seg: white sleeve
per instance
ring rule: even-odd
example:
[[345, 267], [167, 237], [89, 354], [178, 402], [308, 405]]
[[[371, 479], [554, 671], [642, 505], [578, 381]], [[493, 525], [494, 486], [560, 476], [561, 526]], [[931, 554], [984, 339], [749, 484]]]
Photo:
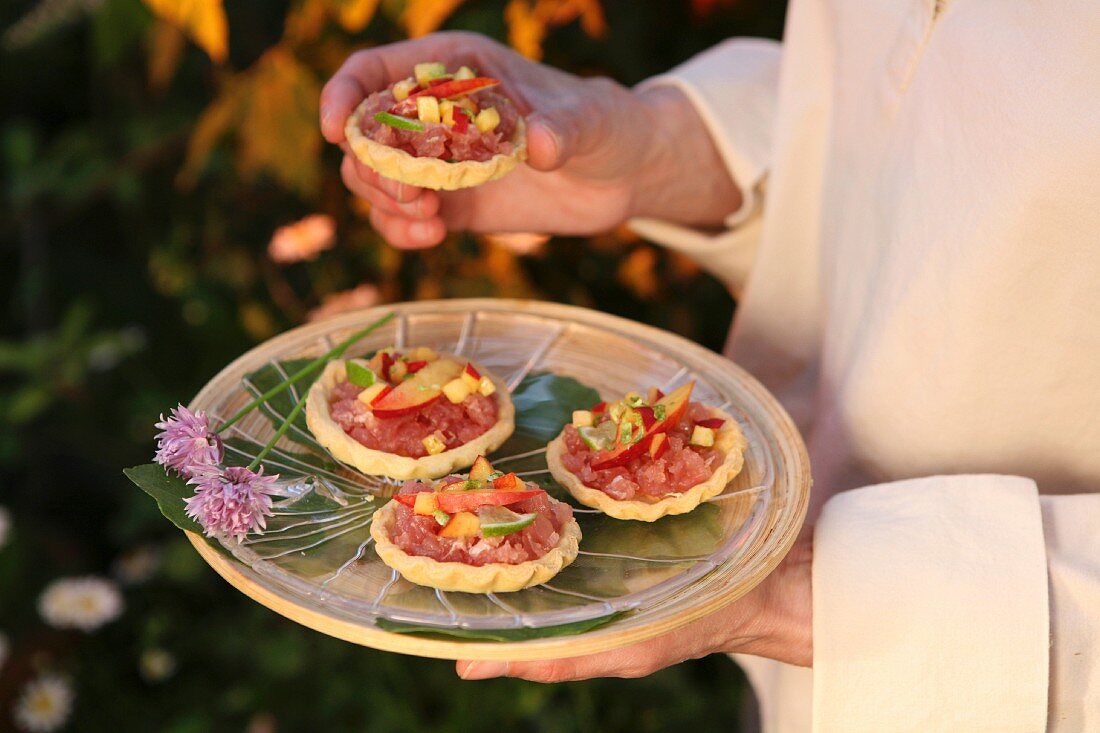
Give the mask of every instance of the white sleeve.
[[914, 479], [841, 493], [827, 503], [816, 526], [813, 579], [814, 627], [813, 722], [814, 731], [936, 731], [940, 730], [1061, 731], [1097, 730], [1100, 725], [1100, 495], [1040, 497], [1032, 480], [1012, 476], [970, 475]]
[[663, 75], [647, 80], [640, 88], [662, 85], [677, 87], [689, 99], [709, 131], [734, 181], [742, 191], [744, 202], [725, 222], [727, 229], [716, 233], [705, 232], [654, 219], [639, 218], [629, 221], [630, 226], [642, 236], [686, 253], [737, 291], [748, 272], [760, 228], [760, 201], [765, 176], [770, 164], [781, 51], [778, 42], [751, 38], [737, 38], [723, 42]]

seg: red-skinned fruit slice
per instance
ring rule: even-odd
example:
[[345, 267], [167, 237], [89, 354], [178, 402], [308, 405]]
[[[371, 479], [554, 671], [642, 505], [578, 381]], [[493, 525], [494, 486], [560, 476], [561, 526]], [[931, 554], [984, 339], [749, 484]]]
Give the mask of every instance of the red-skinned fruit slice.
[[372, 402], [373, 414], [378, 418], [383, 419], [397, 417], [419, 411], [441, 398], [443, 393], [441, 389], [426, 388], [411, 381], [405, 381], [400, 386], [382, 394]]
[[646, 436], [641, 440], [630, 445], [620, 446], [606, 453], [592, 463], [592, 469], [601, 470], [623, 465], [639, 455], [650, 446], [650, 438], [653, 434], [665, 432], [677, 424], [687, 409], [694, 386], [694, 380], [680, 387], [664, 397], [656, 404], [664, 406], [665, 412], [665, 418], [655, 423], [647, 432]]
[[606, 402], [600, 402], [593, 406], [590, 411], [595, 414], [599, 414], [605, 411], [607, 407]]
[[658, 433], [652, 436], [648, 450], [650, 457], [654, 460], [659, 459], [669, 448], [669, 442], [667, 433]]
[[376, 406], [379, 402], [392, 392], [394, 388], [391, 386], [387, 385], [372, 399], [371, 404], [372, 408]]
[[647, 393], [647, 400], [651, 405], [656, 403], [665, 396], [664, 392], [658, 388], [654, 387], [650, 387]]
[[416, 361], [411, 361], [407, 363], [406, 367], [409, 374], [414, 374], [427, 365], [428, 362], [425, 360], [418, 360]]
[[711, 429], [719, 429], [727, 422], [721, 418], [709, 418], [703, 420], [697, 421], [696, 425]]
[[[444, 492], [437, 495], [437, 505], [439, 509], [450, 514], [465, 511], [473, 511], [482, 506], [506, 506], [535, 497], [543, 490], [506, 491], [491, 489], [466, 491]], [[400, 503], [411, 508], [415, 505], [416, 494], [398, 494], [393, 498]]]
[[385, 381], [390, 381], [391, 379], [390, 371], [395, 361], [393, 355], [387, 352], [383, 352], [381, 360], [381, 375]]
[[471, 363], [467, 362], [464, 368], [464, 372], [474, 379], [479, 381], [482, 377], [478, 371]]
[[450, 80], [440, 84], [432, 84], [426, 89], [410, 94], [410, 98], [421, 96], [431, 96], [442, 99], [458, 96], [499, 85], [499, 80], [487, 77], [477, 77], [472, 79]]
[[647, 434], [651, 431], [651, 428], [657, 423], [653, 407], [648, 406], [637, 407], [636, 410], [641, 416], [644, 428]]
[[482, 455], [477, 457], [469, 472], [469, 479], [473, 480], [482, 481], [487, 480], [494, 470], [491, 464], [485, 456]]
[[454, 121], [454, 128], [457, 133], [462, 134], [467, 132], [470, 122], [467, 112], [461, 108], [455, 108], [453, 117]]

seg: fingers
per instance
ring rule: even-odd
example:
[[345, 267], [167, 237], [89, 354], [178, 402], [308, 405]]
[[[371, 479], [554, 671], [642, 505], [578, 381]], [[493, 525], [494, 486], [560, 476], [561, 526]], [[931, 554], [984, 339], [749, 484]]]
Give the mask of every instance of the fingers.
[[[420, 216], [433, 216], [438, 210], [438, 195], [420, 188], [386, 178], [359, 162], [352, 155], [346, 155], [341, 165], [341, 176], [346, 186], [354, 193], [369, 200], [375, 205], [385, 205], [382, 197], [395, 204], [414, 204], [420, 199], [426, 199], [421, 205]], [[417, 215], [417, 207], [404, 209], [392, 209], [391, 214], [406, 211], [413, 215]]]
[[558, 100], [556, 106], [528, 115], [528, 164], [537, 170], [546, 171], [557, 170], [574, 156], [586, 154], [609, 143], [613, 135], [607, 126], [607, 120], [617, 117], [609, 111], [615, 108], [617, 99], [622, 99], [621, 108], [633, 101], [623, 97], [630, 94], [617, 84], [605, 79], [591, 79], [578, 83], [583, 85], [573, 94]]
[[603, 677], [637, 678], [645, 676], [688, 657], [678, 655], [676, 647], [670, 644], [667, 636], [658, 638], [606, 653], [578, 657], [536, 662], [460, 661], [456, 663], [456, 672], [463, 680], [479, 680], [505, 676], [546, 683], [582, 680]]
[[370, 221], [377, 233], [393, 246], [404, 249], [423, 249], [439, 245], [446, 236], [446, 228], [439, 217], [416, 220], [385, 212], [378, 208], [371, 208]]

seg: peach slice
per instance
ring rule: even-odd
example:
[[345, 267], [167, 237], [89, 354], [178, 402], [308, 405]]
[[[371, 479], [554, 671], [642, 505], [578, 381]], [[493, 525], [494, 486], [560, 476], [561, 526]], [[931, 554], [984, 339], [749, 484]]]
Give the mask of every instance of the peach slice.
[[601, 458], [592, 464], [593, 469], [600, 470], [623, 465], [649, 448], [653, 435], [665, 432], [677, 424], [687, 409], [694, 386], [694, 380], [678, 388], [658, 401], [654, 407], [663, 406], [665, 415], [663, 419], [655, 421], [647, 430], [642, 439], [628, 445], [621, 445], [608, 452]]

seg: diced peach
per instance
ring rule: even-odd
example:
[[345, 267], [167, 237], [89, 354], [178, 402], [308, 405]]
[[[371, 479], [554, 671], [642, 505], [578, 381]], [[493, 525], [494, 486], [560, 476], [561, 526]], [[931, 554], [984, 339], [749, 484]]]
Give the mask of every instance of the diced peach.
[[454, 538], [469, 537], [477, 535], [480, 529], [480, 523], [476, 514], [463, 511], [452, 515], [450, 521], [439, 533], [440, 537]]
[[594, 426], [595, 418], [592, 412], [587, 410], [577, 410], [572, 412], [572, 424], [576, 427], [590, 427]]
[[481, 132], [490, 132], [499, 125], [501, 120], [500, 115], [495, 108], [490, 107], [482, 110], [478, 113], [474, 120], [475, 124]]
[[650, 387], [647, 392], [647, 402], [652, 405], [656, 403], [666, 395], [657, 387]]
[[417, 81], [412, 78], [407, 78], [396, 83], [393, 88], [393, 94], [396, 101], [399, 102], [403, 101], [415, 90], [418, 85]]
[[434, 361], [438, 358], [438, 354], [431, 348], [421, 346], [413, 349], [409, 352], [408, 357], [410, 361]]
[[441, 120], [439, 102], [435, 97], [429, 96], [416, 97], [417, 111], [418, 118], [422, 122], [439, 124]]
[[661, 457], [670, 447], [668, 437], [666, 433], [657, 433], [652, 436], [648, 449], [650, 457], [655, 460]]
[[418, 515], [432, 515], [438, 508], [438, 504], [435, 492], [427, 491], [416, 493], [413, 509], [414, 513]]
[[485, 481], [494, 471], [493, 467], [486, 457], [482, 455], [477, 457], [469, 472], [469, 480]]
[[494, 490], [507, 491], [521, 491], [525, 489], [524, 482], [519, 478], [517, 474], [513, 472], [499, 477], [493, 481], [493, 486]]
[[408, 372], [408, 367], [406, 361], [396, 361], [390, 369], [390, 377], [391, 381], [397, 382], [401, 381]]
[[491, 396], [496, 390], [496, 385], [486, 376], [482, 376], [479, 382], [477, 390], [482, 396]]
[[468, 362], [464, 367], [461, 378], [469, 387], [471, 392], [477, 390], [480, 382], [481, 376], [479, 372]]

